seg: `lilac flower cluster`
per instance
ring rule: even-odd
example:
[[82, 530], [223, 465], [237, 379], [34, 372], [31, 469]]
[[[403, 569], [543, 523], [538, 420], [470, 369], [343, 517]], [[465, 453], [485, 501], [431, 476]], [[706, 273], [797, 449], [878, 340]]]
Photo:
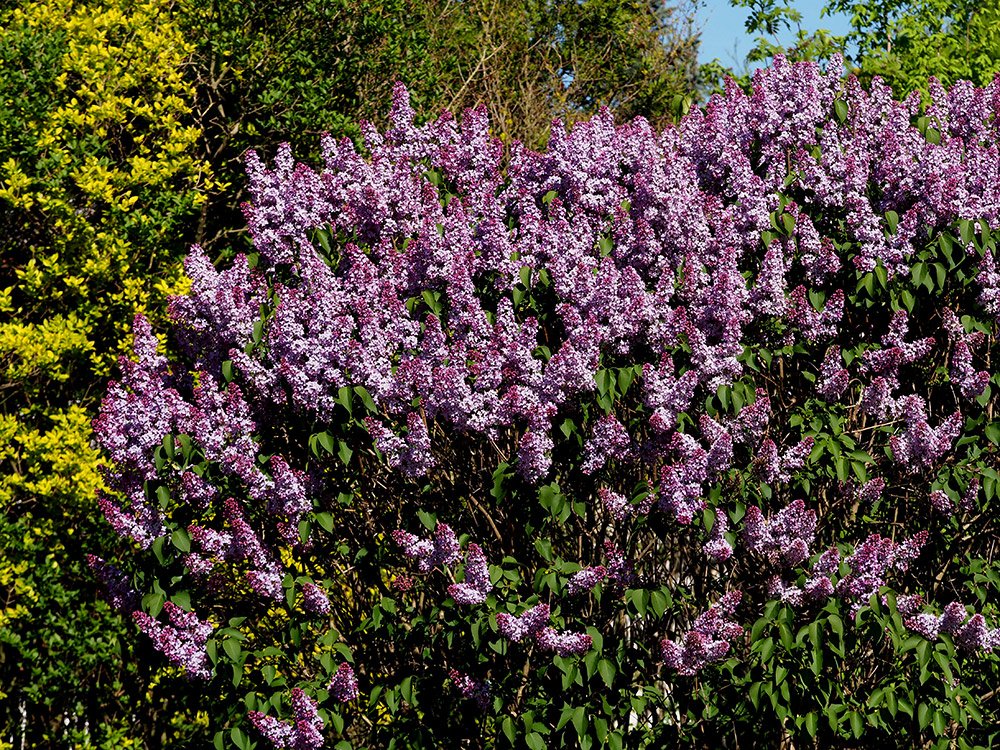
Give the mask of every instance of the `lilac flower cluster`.
[[478, 544], [470, 543], [465, 556], [465, 578], [463, 583], [450, 585], [448, 591], [457, 603], [467, 605], [482, 604], [493, 587], [490, 581], [488, 563], [482, 550]]
[[447, 524], [438, 523], [435, 529], [432, 540], [422, 539], [400, 529], [395, 530], [392, 534], [393, 539], [402, 549], [405, 556], [416, 561], [420, 572], [426, 573], [438, 566], [451, 564], [458, 560], [460, 553], [460, 547], [457, 537]]
[[907, 570], [910, 562], [917, 557], [929, 535], [925, 530], [900, 543], [877, 534], [870, 535], [845, 561], [851, 571], [838, 582], [835, 592], [840, 596], [851, 601], [851, 610], [853, 615], [884, 585], [890, 572]]
[[661, 657], [667, 666], [686, 676], [691, 676], [696, 674], [707, 665], [722, 660], [731, 648], [731, 642], [743, 635], [743, 628], [731, 619], [742, 598], [742, 592], [732, 591], [720, 598], [718, 602], [696, 618], [690, 629], [679, 643], [665, 638], [660, 643]]
[[290, 723], [264, 714], [258, 711], [250, 711], [247, 716], [259, 733], [271, 742], [275, 748], [288, 748], [292, 750], [317, 750], [325, 745], [322, 734], [323, 722], [317, 711], [317, 702], [311, 698], [300, 688], [293, 688], [291, 692], [291, 700], [294, 722]]
[[812, 438], [807, 438], [789, 448], [779, 455], [777, 446], [771, 439], [765, 439], [760, 445], [758, 451], [759, 455], [758, 470], [762, 480], [769, 484], [780, 482], [788, 482], [794, 473], [804, 465], [813, 447], [814, 442]]
[[586, 567], [572, 575], [567, 584], [567, 590], [570, 596], [575, 596], [592, 591], [595, 587], [605, 579], [607, 575], [607, 569], [603, 566], [596, 566], [592, 567]]
[[811, 568], [802, 587], [783, 579], [781, 576], [773, 576], [768, 583], [768, 593], [770, 597], [784, 601], [794, 606], [798, 606], [807, 601], [819, 601], [832, 596], [835, 592], [835, 588], [830, 576], [837, 572], [840, 561], [840, 551], [836, 548], [830, 548], [821, 554]]
[[[201, 594], [256, 597], [263, 608], [282, 607], [287, 559], [323, 543], [298, 537], [314, 508], [328, 507], [322, 461], [298, 462], [292, 450], [307, 425], [341, 435], [365, 468], [403, 482], [454, 470], [455, 454], [468, 445], [495, 445], [529, 488], [578, 467], [612, 523], [603, 526], [633, 543], [653, 508], [669, 515], [670, 534], [684, 535], [720, 484], [731, 488], [756, 475], [781, 497], [814, 450], [812, 439], [787, 434], [802, 392], [757, 392], [752, 404], [705, 413], [761, 374], [755, 354], [763, 341], [776, 361], [763, 378], [813, 376], [820, 409], [856, 420], [884, 477], [911, 480], [952, 460], [964, 421], [987, 388], [995, 336], [966, 331], [968, 312], [921, 301], [913, 313], [860, 310], [852, 298], [855, 272], [904, 281], [931, 231], [973, 216], [994, 227], [1000, 219], [995, 117], [1000, 83], [972, 98], [933, 92], [939, 139], [930, 139], [915, 125], [916, 102], [898, 103], [877, 81], [868, 92], [839, 65], [791, 64], [779, 56], [745, 94], [735, 85], [660, 134], [642, 119], [617, 126], [608, 111], [571, 129], [556, 123], [547, 152], [502, 148], [480, 110], [418, 125], [404, 87], [396, 87], [387, 133], [364, 126], [365, 149], [324, 138], [322, 171], [297, 163], [284, 145], [271, 166], [249, 153], [247, 219], [257, 258], [240, 257], [218, 271], [199, 247], [186, 260], [192, 293], [171, 301], [170, 314], [187, 366], [172, 368], [146, 320], [135, 319], [135, 360], [123, 360], [121, 380], [110, 385], [93, 429], [110, 460], [100, 508], [117, 533], [145, 549], [180, 529], [173, 514], [178, 507], [194, 547], [181, 557]], [[843, 562], [836, 547], [809, 561], [821, 519], [799, 499], [769, 516], [752, 506], [736, 530], [721, 506], [697, 564], [715, 571], [735, 554], [731, 537], [775, 568], [767, 594], [797, 606], [840, 595], [854, 612], [918, 555], [926, 531], [900, 543], [872, 533]], [[439, 523], [429, 539], [397, 529], [390, 536], [421, 575], [441, 568], [455, 604], [474, 607], [491, 600], [490, 566], [479, 544], [462, 547], [449, 525]], [[680, 674], [691, 675], [728, 654], [743, 630], [734, 620], [741, 593], [733, 591], [698, 617], [683, 638], [661, 641], [662, 659]], [[196, 676], [209, 677], [204, 646], [212, 625], [169, 605], [170, 626], [135, 611], [134, 618], [169, 660]], [[501, 636], [564, 656], [588, 652], [591, 636], [553, 629], [548, 603], [496, 617]], [[301, 690], [291, 693], [295, 724], [255, 713], [254, 726], [277, 747], [319, 747], [322, 725], [315, 702]], [[941, 616], [909, 612], [913, 629], [988, 651], [998, 636], [953, 603]], [[607, 538], [603, 564], [581, 569], [568, 581], [568, 595], [583, 595], [603, 581], [606, 592], [619, 593], [639, 581], [632, 561]], [[978, 271], [963, 303], [1000, 321], [1000, 279], [992, 246], [966, 249]], [[94, 557], [92, 565], [116, 607], [136, 608], [126, 575]], [[308, 582], [299, 601], [312, 622], [329, 625], [330, 595]], [[854, 490], [859, 505], [903, 495], [879, 476]], [[359, 695], [353, 668], [343, 663], [328, 687], [335, 702]], [[484, 705], [491, 699], [488, 685], [453, 671], [457, 691]], [[974, 479], [957, 505], [964, 513], [976, 508], [979, 486]], [[942, 514], [956, 511], [946, 492], [931, 492], [930, 501]], [[169, 459], [172, 438], [187, 443], [185, 460]], [[633, 480], [649, 492], [633, 504], [625, 493]], [[939, 319], [946, 337], [926, 335], [925, 322]], [[583, 442], [569, 468], [552, 463]], [[221, 578], [245, 575], [245, 585], [220, 589]], [[912, 373], [948, 372], [913, 387]], [[414, 586], [403, 574], [391, 583], [400, 593]], [[860, 317], [875, 330], [854, 331]]]
[[929, 640], [934, 640], [942, 633], [950, 634], [958, 648], [968, 652], [991, 652], [1000, 646], [1000, 628], [991, 629], [987, 627], [985, 618], [979, 613], [975, 613], [970, 618], [964, 605], [959, 602], [953, 602], [946, 606], [940, 616], [918, 611], [924, 602], [920, 595], [898, 596], [897, 606], [906, 626]]
[[745, 547], [749, 550], [765, 557], [773, 564], [778, 564], [784, 567], [796, 567], [808, 558], [810, 547], [815, 537], [817, 522], [816, 511], [806, 509], [804, 501], [797, 500], [773, 516], [770, 520], [765, 520], [759, 507], [753, 506], [747, 509], [743, 533], [741, 538]]
[[727, 560], [732, 556], [734, 551], [732, 546], [725, 536], [729, 529], [728, 519], [724, 511], [717, 511], [715, 522], [712, 528], [710, 537], [703, 547], [704, 553], [709, 557], [718, 562], [723, 562]]
[[889, 438], [895, 461], [911, 472], [930, 470], [950, 449], [960, 433], [964, 420], [960, 411], [956, 411], [936, 428], [931, 428], [927, 420], [926, 404], [922, 398], [913, 394], [900, 400], [900, 409], [904, 425], [902, 433]]
[[[194, 292], [171, 306], [175, 322], [196, 350], [227, 352], [260, 397], [329, 417], [340, 386], [364, 386], [387, 418], [369, 423], [373, 438], [392, 466], [412, 476], [435, 466], [428, 424], [438, 419], [461, 431], [521, 430], [520, 471], [533, 482], [548, 474], [553, 415], [569, 400], [592, 390], [602, 351], [622, 355], [642, 341], [658, 358], [643, 364], [644, 399], [652, 429], [670, 432], [700, 386], [712, 390], [744, 373], [739, 360], [746, 328], [757, 319], [785, 319], [809, 342], [832, 335], [844, 314], [844, 290], [824, 288], [839, 265], [834, 246], [809, 216], [841, 211], [860, 251], [856, 264], [865, 271], [880, 263], [893, 274], [903, 268], [925, 226], [938, 226], [966, 213], [921, 170], [946, 171], [967, 202], [987, 220], [1000, 214], [998, 191], [972, 166], [986, 156], [976, 128], [936, 145], [915, 132], [905, 105], [896, 104], [876, 85], [870, 94], [851, 81], [843, 85], [836, 61], [822, 74], [809, 63], [791, 65], [781, 59], [757, 76], [750, 97], [732, 89], [660, 137], [642, 120], [616, 127], [607, 113], [569, 131], [556, 127], [546, 154], [517, 147], [505, 172], [501, 170], [502, 151], [480, 113], [470, 113], [460, 129], [451, 117], [417, 127], [405, 88], [395, 89], [390, 136], [366, 129], [367, 160], [348, 143], [324, 141], [325, 170], [320, 174], [296, 162], [284, 147], [271, 168], [250, 154], [248, 223], [263, 265], [253, 270], [240, 258], [229, 272], [214, 273], [198, 250], [188, 263]], [[519, 317], [507, 295], [487, 317], [475, 279], [497, 273], [496, 290], [508, 293], [527, 269], [534, 289], [544, 268], [551, 280], [565, 337], [545, 361], [534, 355], [540, 331], [535, 317]], [[784, 210], [794, 221], [793, 242], [772, 242], [749, 285], [742, 274], [783, 188], [790, 169], [810, 205], [787, 204]], [[926, 356], [932, 340], [905, 341], [905, 313], [865, 362], [894, 391], [899, 365]], [[607, 457], [627, 451], [624, 433], [609, 420], [595, 428], [585, 468], [595, 472]], [[330, 269], [308, 239], [310, 230], [328, 228], [358, 238], [344, 249], [339, 269]], [[264, 287], [270, 282], [280, 298], [260, 348], [247, 353]], [[429, 163], [463, 192], [445, 207], [423, 176]], [[840, 96], [857, 116], [842, 127], [832, 126], [818, 102], [830, 102]], [[444, 313], [406, 304], [425, 291], [440, 292], [452, 303]], [[820, 389], [831, 399], [845, 386], [843, 369], [829, 366]], [[298, 269], [294, 286], [265, 275], [278, 264]], [[786, 118], [761, 117], [762, 102], [800, 109]], [[980, 277], [987, 307], [995, 275], [986, 259]], [[690, 364], [675, 369], [673, 352], [684, 341], [691, 350]], [[746, 151], [751, 143], [765, 144], [760, 176]], [[872, 180], [891, 186], [874, 205], [864, 187]], [[894, 235], [883, 231], [881, 216], [893, 209], [901, 216]], [[789, 288], [788, 280], [800, 265], [811, 285]], [[598, 248], [612, 215], [610, 255]], [[812, 290], [827, 297], [818, 311], [809, 298]], [[536, 199], [550, 191], [556, 195], [544, 208]], [[509, 216], [517, 216], [517, 232], [506, 229]], [[411, 410], [415, 397], [421, 402], [421, 416]]]
[[211, 676], [206, 649], [207, 640], [215, 628], [212, 624], [201, 620], [192, 612], [187, 612], [172, 602], [167, 601], [163, 608], [172, 624], [168, 625], [157, 621], [144, 612], [135, 610], [132, 616], [138, 626], [152, 641], [154, 646], [167, 657], [171, 663], [184, 669], [190, 676], [208, 680]]
[[92, 554], [87, 554], [86, 559], [88, 565], [103, 585], [105, 597], [110, 605], [120, 612], [128, 614], [134, 611], [139, 607], [140, 597], [137, 591], [133, 588], [127, 575], [117, 567]]
[[345, 662], [340, 664], [337, 670], [331, 680], [327, 688], [330, 695], [334, 700], [340, 703], [346, 703], [358, 698], [359, 694], [357, 679], [351, 665]]
[[558, 631], [548, 625], [550, 609], [548, 604], [538, 604], [518, 616], [502, 613], [497, 614], [497, 623], [500, 635], [514, 642], [520, 642], [528, 638], [534, 638], [537, 646], [540, 650], [554, 652], [561, 656], [579, 655], [588, 652], [592, 645], [592, 637], [586, 634]]

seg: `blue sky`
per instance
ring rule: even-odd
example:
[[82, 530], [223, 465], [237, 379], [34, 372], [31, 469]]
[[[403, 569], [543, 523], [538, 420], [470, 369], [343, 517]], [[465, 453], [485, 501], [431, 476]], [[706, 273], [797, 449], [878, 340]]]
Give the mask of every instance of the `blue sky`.
[[[752, 37], [746, 34], [744, 25], [748, 14], [745, 8], [733, 8], [727, 0], [701, 0], [701, 7], [698, 12], [697, 22], [702, 31], [700, 55], [700, 62], [708, 62], [717, 57], [723, 64], [739, 70], [743, 68], [745, 56], [752, 46]], [[807, 30], [825, 28], [836, 34], [845, 34], [849, 28], [848, 16], [842, 15], [819, 17], [826, 0], [795, 0], [793, 5], [803, 16], [802, 27]], [[779, 39], [782, 44], [788, 44], [794, 37], [794, 33], [786, 32]]]

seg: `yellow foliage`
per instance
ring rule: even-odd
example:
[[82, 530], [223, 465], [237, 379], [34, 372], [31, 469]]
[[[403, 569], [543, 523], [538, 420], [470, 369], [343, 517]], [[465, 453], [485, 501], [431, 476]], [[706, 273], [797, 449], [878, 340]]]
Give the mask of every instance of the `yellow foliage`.
[[[209, 168], [199, 151], [201, 135], [192, 112], [194, 89], [184, 75], [193, 50], [175, 25], [173, 0], [25, 0], [0, 10], [0, 248], [0, 384], [5, 389], [0, 415], [0, 513], [18, 538], [0, 538], [0, 629], [12, 635], [7, 644], [26, 643], [25, 651], [7, 654], [26, 676], [41, 673], [53, 684], [63, 678], [30, 649], [31, 633], [80, 612], [65, 612], [58, 603], [84, 574], [77, 535], [99, 514], [94, 497], [101, 485], [100, 460], [90, 426], [107, 376], [130, 342], [131, 323], [137, 311], [161, 320], [167, 297], [187, 289], [180, 262], [209, 194], [216, 188]], [[126, 723], [110, 747], [145, 747]], [[15, 682], [0, 689], [15, 694], [27, 687]]]
[[14, 470], [0, 475], [0, 510], [17, 495], [58, 499], [63, 503], [89, 503], [101, 486], [99, 470], [100, 455], [91, 443], [90, 415], [81, 406], [71, 406], [64, 410], [48, 414], [52, 426], [46, 431], [39, 431], [9, 415], [0, 415], [0, 460]]

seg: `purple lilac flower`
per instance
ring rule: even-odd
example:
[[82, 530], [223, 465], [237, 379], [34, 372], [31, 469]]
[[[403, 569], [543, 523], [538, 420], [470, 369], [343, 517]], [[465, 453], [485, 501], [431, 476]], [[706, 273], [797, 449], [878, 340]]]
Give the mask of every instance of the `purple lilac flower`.
[[633, 515], [634, 509], [626, 498], [620, 494], [612, 491], [606, 488], [602, 488], [597, 491], [603, 505], [608, 512], [615, 520], [620, 521]]
[[890, 438], [890, 443], [895, 461], [911, 472], [930, 470], [951, 448], [953, 443], [961, 431], [963, 420], [961, 413], [957, 410], [935, 429], [928, 424], [925, 402], [919, 396], [911, 395], [901, 399], [902, 415], [905, 426], [903, 432]]
[[604, 566], [585, 567], [572, 575], [568, 581], [567, 588], [569, 595], [574, 596], [592, 591], [606, 577], [607, 571]]
[[989, 653], [1000, 646], [1000, 629], [989, 629], [982, 614], [974, 613], [970, 618], [966, 609], [960, 602], [953, 602], [946, 606], [940, 616], [925, 612], [917, 612], [923, 603], [922, 597], [918, 596], [897, 597], [897, 607], [903, 616], [905, 626], [929, 640], [935, 640], [941, 632], [951, 635], [958, 649], [972, 653], [979, 652]]
[[474, 700], [480, 709], [485, 710], [489, 705], [491, 701], [492, 695], [491, 687], [489, 681], [484, 681], [476, 680], [465, 674], [452, 668], [449, 672], [449, 676], [452, 681], [461, 694], [463, 698]]
[[953, 500], [949, 497], [947, 493], [941, 490], [935, 490], [930, 493], [929, 500], [933, 509], [945, 517], [950, 517], [954, 514], [955, 506]]
[[729, 559], [733, 553], [733, 548], [726, 538], [725, 535], [729, 528], [727, 513], [721, 510], [717, 510], [714, 524], [709, 539], [703, 547], [703, 552], [709, 557], [717, 562], [723, 562]]
[[551, 465], [551, 459], [549, 452], [554, 446], [552, 439], [547, 433], [529, 430], [522, 437], [518, 452], [518, 462], [519, 472], [529, 483], [536, 483], [547, 474]]
[[955, 345], [951, 357], [950, 377], [958, 386], [963, 398], [970, 400], [979, 396], [984, 392], [990, 381], [990, 373], [986, 371], [977, 371], [973, 365], [972, 354], [968, 342], [964, 340], [958, 340]]
[[756, 444], [763, 436], [767, 428], [770, 417], [770, 400], [766, 392], [759, 388], [756, 392], [756, 399], [754, 403], [743, 407], [737, 415], [732, 425], [732, 434], [737, 441], [743, 444]]
[[813, 438], [806, 438], [796, 445], [789, 448], [779, 456], [777, 447], [773, 441], [768, 438], [761, 443], [758, 449], [758, 470], [763, 481], [769, 484], [790, 481], [793, 473], [802, 467], [810, 454], [814, 443]]
[[302, 590], [304, 605], [308, 611], [320, 614], [329, 614], [331, 607], [331, 603], [325, 591], [315, 584], [310, 582], [303, 585]]
[[823, 311], [816, 311], [809, 299], [805, 287], [800, 285], [791, 292], [788, 303], [789, 310], [787, 316], [790, 321], [800, 328], [804, 337], [810, 341], [815, 341], [835, 335], [837, 326], [843, 314], [845, 299], [843, 290], [837, 289], [827, 298]]
[[690, 524], [694, 514], [706, 507], [703, 491], [703, 486], [709, 477], [708, 454], [691, 436], [679, 432], [674, 434], [670, 444], [673, 451], [678, 454], [680, 460], [661, 469], [660, 486], [658, 505], [661, 509], [672, 514], [680, 524]]
[[765, 520], [759, 507], [753, 506], [747, 509], [742, 540], [747, 549], [762, 555], [774, 564], [780, 564], [785, 567], [795, 567], [804, 561], [809, 555], [809, 548], [815, 537], [817, 521], [816, 511], [805, 509], [804, 501], [796, 500], [773, 516], [770, 520]]
[[140, 597], [138, 592], [134, 590], [127, 575], [116, 566], [105, 561], [101, 558], [91, 554], [86, 555], [87, 564], [104, 587], [104, 595], [111, 606], [120, 612], [127, 613], [134, 611], [139, 605]]
[[741, 636], [744, 629], [730, 619], [743, 596], [740, 591], [734, 591], [726, 594], [713, 606], [699, 616], [692, 625], [691, 629], [679, 643], [665, 638], [661, 642], [661, 657], [667, 666], [686, 676], [694, 675], [707, 665], [721, 660], [730, 650], [732, 640]]
[[589, 651], [592, 645], [592, 639], [590, 635], [565, 631], [561, 632], [547, 626], [537, 632], [535, 636], [537, 646], [543, 651], [552, 651], [563, 657], [574, 655], [581, 655]]
[[677, 377], [672, 358], [664, 354], [658, 368], [646, 363], [643, 368], [643, 380], [646, 406], [654, 411], [649, 422], [659, 432], [668, 432], [676, 428], [677, 416], [688, 409], [698, 382], [698, 372], [690, 370]]
[[488, 564], [480, 545], [470, 542], [465, 558], [465, 579], [463, 583], [450, 585], [448, 591], [458, 604], [482, 604], [493, 587], [490, 581]]
[[404, 555], [417, 561], [417, 565], [420, 572], [425, 573], [440, 565], [448, 565], [458, 560], [460, 549], [458, 540], [451, 528], [446, 524], [438, 523], [435, 529], [432, 540], [421, 539], [403, 530], [397, 529], [392, 534], [393, 540], [402, 548]]
[[864, 413], [877, 419], [885, 419], [895, 414], [898, 409], [897, 401], [890, 395], [893, 389], [889, 382], [886, 378], [880, 376], [873, 379], [863, 390], [861, 408]]
[[584, 449], [585, 455], [581, 470], [585, 474], [591, 474], [604, 466], [608, 458], [620, 461], [627, 459], [631, 453], [631, 440], [625, 428], [611, 413], [600, 418], [594, 426], [591, 437], [587, 442]]
[[499, 631], [502, 636], [514, 642], [519, 642], [528, 637], [534, 637], [545, 625], [549, 621], [550, 611], [549, 605], [543, 603], [525, 611], [521, 615], [515, 616], [505, 613], [497, 614], [497, 622]]
[[328, 686], [328, 691], [333, 700], [340, 703], [346, 703], [359, 698], [359, 692], [357, 680], [355, 674], [351, 665], [345, 662], [340, 664], [336, 672], [332, 678]]
[[987, 249], [979, 265], [979, 272], [976, 278], [980, 291], [978, 299], [979, 303], [987, 313], [1000, 320], [1000, 273], [997, 269], [993, 251]]
[[292, 750], [317, 750], [323, 746], [324, 742], [322, 734], [323, 722], [317, 711], [317, 703], [298, 687], [291, 690], [291, 700], [294, 722], [290, 723], [265, 715], [257, 711], [248, 712], [248, 717], [256, 729], [277, 748], [288, 748]]
[[796, 585], [785, 581], [779, 576], [774, 576], [769, 580], [767, 589], [768, 597], [773, 600], [779, 600], [795, 606], [801, 605], [804, 597], [804, 593], [802, 589]]
[[604, 541], [604, 550], [607, 563], [607, 576], [610, 584], [620, 589], [624, 589], [634, 584], [637, 579], [631, 563], [627, 559], [622, 551], [609, 541]]
[[850, 569], [849, 573], [841, 579], [836, 588], [836, 594], [852, 600], [851, 611], [854, 616], [860, 607], [886, 583], [887, 576], [894, 570], [905, 571], [912, 560], [918, 555], [928, 536], [927, 531], [922, 531], [902, 543], [897, 543], [891, 539], [872, 533], [845, 561]]
[[214, 628], [212, 624], [201, 620], [193, 613], [186, 612], [171, 601], [164, 604], [164, 610], [167, 614], [171, 624], [159, 623], [143, 611], [135, 611], [132, 616], [139, 627], [152, 641], [157, 650], [163, 653], [171, 663], [184, 669], [188, 675], [202, 679], [209, 679], [211, 675], [206, 648], [206, 643]]
[[842, 366], [841, 352], [839, 347], [830, 347], [827, 352], [820, 369], [820, 377], [817, 387], [817, 391], [824, 400], [831, 402], [837, 401], [843, 394], [849, 383], [849, 374]]
[[217, 489], [197, 474], [191, 471], [184, 471], [180, 477], [181, 494], [184, 500], [199, 510], [206, 510], [218, 496]]
[[975, 510], [977, 506], [977, 499], [980, 487], [980, 481], [978, 477], [974, 477], [970, 482], [965, 492], [959, 502], [959, 507], [963, 513], [972, 514]]
[[880, 499], [885, 489], [886, 484], [884, 479], [880, 477], [874, 477], [858, 487], [855, 492], [855, 496], [859, 502], [867, 506], [871, 506]]

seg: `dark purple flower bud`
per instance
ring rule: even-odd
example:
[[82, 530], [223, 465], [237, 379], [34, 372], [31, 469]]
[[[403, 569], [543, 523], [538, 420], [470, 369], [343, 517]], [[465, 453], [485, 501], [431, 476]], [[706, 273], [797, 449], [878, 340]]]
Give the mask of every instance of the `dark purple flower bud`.
[[941, 490], [935, 490], [931, 492], [929, 497], [932, 508], [939, 513], [946, 517], [950, 517], [954, 514], [955, 504], [947, 493]]
[[116, 566], [108, 563], [99, 557], [87, 553], [86, 558], [88, 565], [98, 579], [103, 584], [105, 597], [111, 606], [123, 613], [133, 612], [139, 605], [140, 597], [138, 592], [134, 590], [127, 575]]

